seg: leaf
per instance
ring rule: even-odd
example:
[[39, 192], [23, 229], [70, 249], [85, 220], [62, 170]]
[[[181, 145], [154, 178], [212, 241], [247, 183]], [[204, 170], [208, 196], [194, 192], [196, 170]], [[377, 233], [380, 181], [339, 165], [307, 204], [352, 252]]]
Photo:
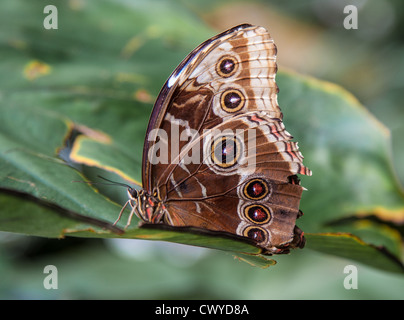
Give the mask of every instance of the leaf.
[[[71, 182], [77, 180], [83, 180], [81, 175], [55, 156], [58, 144], [63, 142], [72, 125], [67, 119], [52, 112], [33, 108], [18, 106], [20, 107], [3, 107], [0, 122], [1, 129], [0, 142], [1, 190], [15, 191], [14, 196], [16, 195], [26, 198], [37, 199], [38, 202], [49, 203], [48, 207], [53, 205], [54, 209], [58, 206], [68, 211], [81, 214], [91, 220], [108, 221], [111, 217], [108, 213], [118, 210], [119, 206], [113, 203], [86, 184]], [[34, 227], [29, 222], [37, 223], [36, 233], [40, 235], [40, 225], [45, 235], [49, 232], [47, 219], [32, 219], [22, 206], [19, 210], [3, 210], [0, 218], [2, 230], [33, 234], [29, 231]], [[54, 230], [55, 233], [63, 234], [62, 230]], [[15, 226], [15, 221], [19, 221], [19, 227]], [[26, 215], [27, 220], [23, 221]]]
[[89, 217], [61, 207], [53, 203], [45, 201], [41, 201], [25, 193], [6, 190], [0, 188], [0, 202], [3, 212], [0, 218], [0, 222], [3, 228], [2, 231], [17, 232], [26, 234], [52, 238], [63, 238], [67, 233], [84, 231], [96, 234], [114, 233], [116, 235], [122, 234], [124, 231], [116, 227], [105, 221]]
[[74, 144], [70, 154], [69, 155], [69, 160], [73, 163], [78, 163], [90, 166], [94, 166], [117, 174], [126, 180], [134, 183], [141, 184], [141, 180], [139, 176], [139, 172], [134, 169], [139, 168], [142, 164], [137, 163], [134, 159], [118, 146], [109, 144], [102, 141], [97, 141], [84, 135], [81, 135], [73, 142]]
[[[286, 94], [280, 94], [279, 100], [285, 114], [285, 126], [292, 122], [294, 136], [298, 139], [302, 152], [305, 156], [305, 162], [320, 179], [302, 177], [303, 185], [310, 191], [303, 194], [302, 204], [304, 211], [310, 212], [311, 231], [321, 228], [325, 221], [353, 215], [357, 216], [376, 215], [384, 220], [399, 223], [404, 222], [404, 193], [397, 181], [391, 164], [390, 141], [389, 131], [368, 112], [352, 95], [342, 88], [336, 85], [311, 78], [291, 74], [290, 76], [281, 76], [278, 82], [280, 88], [288, 90]], [[304, 98], [297, 98], [300, 94]]]
[[391, 272], [404, 273], [404, 266], [398, 259], [382, 247], [378, 247], [371, 244], [367, 244], [357, 237], [348, 233], [320, 233], [316, 234], [306, 234], [308, 245], [311, 249], [330, 254], [357, 261], [376, 268]]

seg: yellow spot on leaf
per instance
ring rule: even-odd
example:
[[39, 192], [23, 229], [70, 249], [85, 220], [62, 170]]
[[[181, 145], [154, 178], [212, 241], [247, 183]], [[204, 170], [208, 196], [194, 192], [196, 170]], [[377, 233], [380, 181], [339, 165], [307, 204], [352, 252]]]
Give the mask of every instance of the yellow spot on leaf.
[[154, 39], [160, 37], [162, 33], [160, 27], [157, 25], [151, 25], [147, 27], [147, 28], [130, 39], [123, 48], [121, 53], [122, 57], [127, 59], [131, 57], [134, 53], [146, 43], [148, 39]]
[[69, 6], [72, 10], [79, 11], [83, 9], [85, 5], [86, 4], [82, 1], [84, 0], [69, 0], [68, 5], [69, 3]]
[[133, 54], [135, 52], [145, 43], [145, 41], [144, 37], [140, 34], [133, 37], [129, 40], [122, 50], [121, 54], [123, 58], [127, 59], [130, 58]]
[[90, 138], [101, 143], [108, 144], [112, 143], [112, 138], [108, 135], [105, 133], [98, 130], [93, 129], [83, 125], [77, 124], [75, 124], [74, 128], [89, 138]]
[[162, 33], [159, 25], [150, 25], [146, 30], [146, 34], [148, 38], [152, 38], [151, 39], [160, 37]]
[[121, 82], [125, 82], [137, 84], [146, 84], [148, 79], [144, 75], [132, 73], [128, 73], [120, 72], [116, 74], [116, 81]]
[[140, 102], [149, 103], [153, 102], [154, 99], [153, 98], [149, 93], [147, 90], [143, 89], [138, 89], [134, 94], [134, 98]]
[[25, 66], [24, 70], [24, 74], [25, 78], [29, 80], [33, 80], [39, 77], [44, 76], [50, 74], [51, 70], [51, 68], [48, 64], [35, 60], [30, 62]]
[[25, 41], [18, 39], [10, 39], [8, 43], [10, 46], [14, 48], [19, 50], [23, 50], [27, 48], [27, 43]]

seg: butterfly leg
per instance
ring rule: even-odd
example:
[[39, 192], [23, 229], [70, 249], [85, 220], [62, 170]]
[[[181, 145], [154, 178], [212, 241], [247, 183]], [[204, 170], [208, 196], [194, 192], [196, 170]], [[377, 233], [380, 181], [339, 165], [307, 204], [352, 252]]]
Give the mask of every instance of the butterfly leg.
[[131, 222], [132, 219], [136, 209], [136, 206], [133, 206], [130, 213], [126, 226], [124, 228], [125, 230], [130, 226]]
[[130, 200], [128, 200], [122, 208], [117, 219], [116, 220], [113, 224], [114, 227], [117, 223], [118, 223], [121, 218], [124, 211], [128, 204], [129, 204]]
[[161, 212], [153, 216], [153, 218], [151, 220], [152, 223], [161, 223], [165, 220], [163, 220], [165, 213], [163, 212]]
[[160, 203], [159, 203], [151, 219], [151, 222], [156, 224], [157, 223], [161, 223], [170, 225], [174, 225], [169, 214], [168, 213], [165, 207], [165, 206]]

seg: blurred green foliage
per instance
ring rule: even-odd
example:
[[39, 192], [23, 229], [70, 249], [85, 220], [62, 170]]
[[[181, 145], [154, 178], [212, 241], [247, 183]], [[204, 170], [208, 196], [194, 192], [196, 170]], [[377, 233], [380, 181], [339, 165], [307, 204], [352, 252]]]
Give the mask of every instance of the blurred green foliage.
[[[71, 119], [114, 138], [112, 145], [124, 170], [114, 170], [118, 175], [138, 181], [140, 176], [141, 151], [149, 112], [161, 86], [172, 70], [191, 49], [217, 32], [244, 22], [267, 26], [278, 45], [280, 70], [285, 67], [339, 84], [355, 94], [370, 111], [392, 131], [392, 157], [397, 175], [391, 171], [389, 136], [350, 96], [336, 87], [284, 72], [279, 75], [280, 105], [285, 114], [286, 127], [300, 142], [306, 163], [314, 172], [314, 177], [303, 179], [303, 185], [310, 189], [303, 195], [302, 208], [306, 214], [298, 223], [306, 232], [343, 231], [352, 232], [373, 244], [386, 246], [396, 257], [402, 254], [402, 221], [393, 220], [395, 209], [398, 217], [403, 216], [402, 190], [396, 180], [404, 181], [402, 137], [404, 133], [404, 115], [401, 105], [403, 78], [402, 13], [398, 1], [359, 1], [359, 30], [345, 30], [342, 25], [344, 0], [337, 5], [333, 1], [279, 2], [213, 1], [209, 2], [189, 1], [57, 1], [59, 30], [45, 30], [42, 26], [46, 1], [7, 1], [2, 2], [0, 37], [0, 54], [5, 57], [0, 64], [1, 132], [7, 139], [2, 141], [3, 169], [10, 170], [9, 163], [13, 163], [13, 181], [2, 178], [2, 187], [21, 190], [43, 199], [45, 190], [48, 199], [60, 199], [61, 204], [79, 211], [87, 216], [113, 221], [119, 207], [111, 202], [106, 209], [99, 193], [90, 194], [86, 184], [65, 185], [83, 177], [53, 157], [71, 127]], [[346, 290], [343, 285], [345, 266], [354, 262], [317, 253], [307, 249], [296, 251], [289, 256], [275, 257], [279, 264], [264, 270], [233, 260], [231, 255], [216, 251], [149, 241], [77, 239], [52, 240], [2, 233], [0, 240], [0, 298], [169, 298], [286, 299], [309, 298], [404, 298], [404, 280], [402, 276], [375, 270], [359, 264], [359, 290]], [[1, 195], [3, 221], [9, 231], [18, 231], [20, 221], [26, 221], [25, 233], [54, 237], [62, 227], [66, 233], [88, 228], [88, 224], [52, 214], [47, 209], [18, 198]], [[60, 279], [58, 290], [45, 290], [43, 268], [48, 264], [57, 265]], [[27, 172], [37, 188], [22, 182]], [[9, 153], [11, 143], [17, 142], [20, 149]], [[373, 219], [362, 219], [361, 214], [373, 214]], [[309, 122], [296, 120], [309, 116], [307, 110], [311, 110]], [[39, 175], [46, 160], [46, 176]], [[347, 157], [328, 159], [336, 153]], [[114, 159], [102, 158], [104, 166]], [[40, 119], [41, 127], [35, 129], [36, 119]], [[336, 219], [326, 229], [323, 223]], [[346, 127], [341, 126], [340, 119], [346, 119]], [[83, 209], [83, 198], [89, 206]], [[311, 243], [321, 247], [322, 241]], [[84, 167], [86, 175], [92, 169]], [[127, 168], [132, 158], [133, 167]]]

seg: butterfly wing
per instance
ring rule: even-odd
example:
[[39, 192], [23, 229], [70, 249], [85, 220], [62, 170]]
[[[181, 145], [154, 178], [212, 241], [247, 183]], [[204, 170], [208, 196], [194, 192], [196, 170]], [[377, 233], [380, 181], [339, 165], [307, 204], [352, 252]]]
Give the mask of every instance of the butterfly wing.
[[[154, 178], [160, 175], [159, 169], [165, 170], [164, 165], [169, 163], [175, 157], [171, 155], [166, 159], [151, 161], [152, 155], [150, 148], [156, 141], [158, 133], [166, 132], [170, 136], [183, 136], [188, 133], [183, 130], [196, 130], [200, 132], [204, 129], [214, 126], [237, 114], [253, 110], [264, 110], [270, 113], [273, 117], [282, 119], [282, 115], [277, 102], [277, 96], [278, 88], [275, 82], [276, 64], [276, 48], [267, 31], [263, 28], [244, 24], [228, 30], [206, 41], [193, 50], [180, 64], [165, 83], [156, 101], [148, 126], [143, 153], [143, 187], [150, 191], [155, 183]], [[177, 139], [173, 145], [168, 140], [167, 145], [168, 152], [176, 154], [190, 141], [181, 141]], [[240, 104], [236, 103], [238, 93], [240, 98]], [[228, 105], [224, 111], [221, 105]], [[160, 166], [152, 166], [156, 162]]]
[[222, 231], [251, 238], [270, 253], [280, 252], [290, 245], [302, 246], [300, 231], [296, 231], [295, 222], [299, 214], [299, 205], [302, 189], [295, 174], [312, 174], [302, 163], [303, 158], [295, 142], [290, 141], [292, 137], [285, 130], [277, 100], [278, 87], [275, 82], [276, 67], [276, 48], [269, 34], [264, 28], [248, 25], [239, 25], [201, 44], [180, 64], [167, 81], [158, 98], [149, 124], [143, 157], [144, 164], [143, 181], [145, 190], [151, 194], [157, 189], [164, 206], [165, 222], [174, 226], [191, 226], [209, 230]]

